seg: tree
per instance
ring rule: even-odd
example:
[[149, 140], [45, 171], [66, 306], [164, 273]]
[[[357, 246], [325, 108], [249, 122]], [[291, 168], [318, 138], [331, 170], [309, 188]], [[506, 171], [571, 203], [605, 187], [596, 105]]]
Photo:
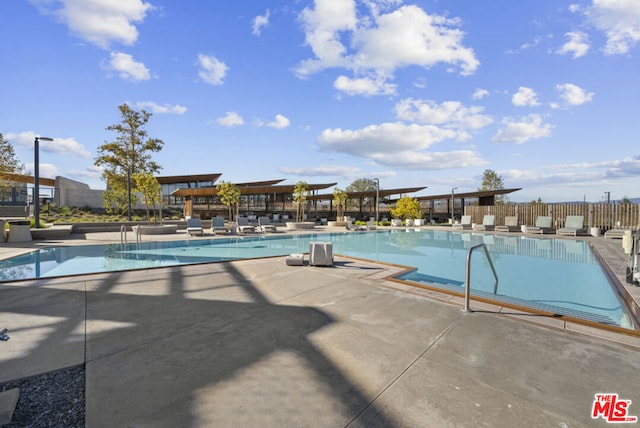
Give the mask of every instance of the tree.
[[404, 220], [409, 219], [416, 219], [422, 217], [422, 213], [419, 202], [416, 198], [412, 198], [405, 196], [398, 200], [395, 209], [389, 210], [394, 218], [399, 218]]
[[[136, 183], [131, 181], [135, 173], [157, 173], [162, 168], [152, 160], [152, 153], [160, 151], [165, 143], [161, 140], [156, 138], [148, 138], [145, 127], [152, 114], [144, 110], [135, 110], [125, 103], [118, 107], [121, 114], [121, 122], [107, 127], [106, 130], [117, 132], [118, 136], [115, 141], [106, 143], [98, 148], [98, 155], [95, 159], [94, 164], [103, 168], [103, 175], [108, 187], [103, 196], [105, 205], [109, 204], [110, 208], [116, 211], [124, 212], [131, 204], [135, 203], [135, 195], [129, 196], [131, 191], [137, 189]], [[123, 188], [126, 195], [124, 206], [122, 200]]]
[[333, 201], [336, 207], [337, 217], [338, 222], [344, 214], [346, 208], [347, 194], [345, 191], [338, 187], [335, 187], [333, 194]]
[[630, 199], [625, 195], [620, 201], [620, 204], [628, 204], [632, 203]]
[[304, 213], [306, 201], [309, 194], [308, 185], [307, 181], [300, 181], [294, 186], [293, 201], [296, 203], [297, 207], [296, 221], [299, 222], [304, 221]]
[[[504, 190], [504, 185], [502, 177], [498, 175], [495, 171], [488, 169], [483, 172], [483, 178], [481, 186], [478, 190], [479, 191]], [[502, 205], [508, 202], [508, 199], [503, 195], [495, 195], [495, 205]]]
[[[348, 186], [347, 185], [346, 191], [349, 193], [354, 193], [375, 192], [376, 188], [376, 182], [372, 179], [365, 178], [361, 178], [354, 181]], [[375, 197], [359, 197], [359, 211], [362, 212], [363, 205], [368, 206], [371, 212], [375, 203]]]
[[239, 200], [240, 196], [240, 192], [235, 184], [228, 182], [222, 181], [216, 188], [218, 196], [223, 204], [227, 206], [229, 211], [229, 221], [232, 221], [232, 206], [235, 207]]
[[0, 132], [0, 185], [4, 186], [8, 174], [20, 174], [24, 173], [24, 166], [17, 157], [14, 148], [9, 141], [4, 139], [3, 135]]
[[148, 222], [150, 219], [149, 207], [152, 206], [152, 210], [155, 223], [157, 224], [156, 205], [157, 203], [159, 206], [161, 222], [162, 222], [162, 217], [161, 210], [162, 202], [161, 187], [159, 181], [150, 173], [145, 172], [141, 173], [135, 173], [132, 178], [134, 179], [138, 190], [142, 195], [142, 200], [146, 208]]

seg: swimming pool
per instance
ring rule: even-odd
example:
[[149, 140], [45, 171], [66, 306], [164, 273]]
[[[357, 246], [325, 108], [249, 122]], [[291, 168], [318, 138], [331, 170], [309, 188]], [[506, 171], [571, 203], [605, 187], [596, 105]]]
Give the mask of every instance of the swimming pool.
[[536, 238], [431, 230], [394, 230], [360, 233], [260, 236], [243, 236], [215, 239], [58, 247], [38, 250], [0, 262], [0, 281], [73, 275], [81, 274], [285, 255], [308, 252], [310, 241], [333, 241], [334, 253], [376, 261], [403, 265], [416, 268], [399, 277], [403, 280], [428, 285], [449, 292], [464, 292], [466, 259], [469, 248], [480, 243], [486, 244], [500, 279], [497, 288], [484, 252], [473, 252], [471, 289], [472, 295], [500, 302], [618, 327], [633, 329], [633, 323], [624, 303], [610, 284], [601, 267], [584, 241], [561, 239]]

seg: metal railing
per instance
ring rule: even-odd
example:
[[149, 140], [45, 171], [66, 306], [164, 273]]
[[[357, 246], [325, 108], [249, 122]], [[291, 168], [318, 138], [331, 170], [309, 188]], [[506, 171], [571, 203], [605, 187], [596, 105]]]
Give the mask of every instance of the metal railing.
[[471, 272], [471, 258], [473, 251], [479, 248], [483, 248], [484, 252], [486, 256], [493, 273], [495, 280], [494, 291], [494, 295], [497, 291], [498, 283], [498, 277], [487, 247], [485, 243], [481, 243], [470, 248], [467, 255], [466, 264], [465, 296], [464, 303], [463, 311], [468, 312], [472, 312], [469, 306], [470, 294]]

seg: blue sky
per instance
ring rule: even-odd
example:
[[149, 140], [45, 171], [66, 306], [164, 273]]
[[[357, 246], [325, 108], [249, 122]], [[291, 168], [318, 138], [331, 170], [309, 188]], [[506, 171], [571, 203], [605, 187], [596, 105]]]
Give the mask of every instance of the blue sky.
[[510, 200], [527, 202], [540, 197], [544, 202], [574, 200], [601, 201], [609, 191], [612, 199], [640, 196], [640, 1], [634, 0], [550, 1], [387, 0], [245, 1], [110, 0], [7, 0], [0, 2], [0, 57], [0, 132], [13, 144], [21, 161], [33, 168], [33, 136], [54, 137], [54, 143], [40, 142], [41, 177], [61, 175], [104, 189], [99, 170], [93, 165], [98, 146], [117, 137], [105, 128], [120, 121], [117, 106], [123, 103], [154, 113], [147, 128], [150, 137], [163, 139], [165, 146], [154, 158], [163, 168], [161, 175], [223, 173], [222, 180], [238, 182], [282, 178], [288, 182], [336, 183], [343, 188], [358, 178], [379, 178], [381, 188], [428, 186], [420, 196], [477, 190], [485, 169], [497, 171], [507, 187], [523, 187]]

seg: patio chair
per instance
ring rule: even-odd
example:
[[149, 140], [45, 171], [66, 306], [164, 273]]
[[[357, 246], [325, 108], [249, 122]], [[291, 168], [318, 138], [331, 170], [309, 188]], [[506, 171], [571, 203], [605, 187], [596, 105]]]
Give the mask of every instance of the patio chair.
[[345, 222], [345, 226], [347, 230], [354, 231], [359, 231], [368, 229], [364, 226], [354, 225], [352, 220], [350, 220]]
[[518, 216], [506, 216], [505, 218], [504, 225], [499, 225], [495, 226], [495, 231], [500, 232], [517, 232], [521, 230], [520, 226], [518, 224]]
[[552, 216], [538, 216], [536, 220], [535, 226], [527, 227], [527, 233], [541, 234], [550, 233], [554, 232], [554, 228], [552, 226]]
[[255, 228], [254, 226], [249, 224], [248, 218], [244, 217], [238, 217], [236, 218], [237, 228], [239, 233], [250, 233], [255, 232]]
[[213, 234], [216, 234], [218, 231], [221, 232], [227, 233], [228, 232], [225, 226], [225, 222], [223, 217], [213, 217], [211, 221], [211, 230]]
[[587, 234], [587, 229], [584, 225], [584, 216], [567, 216], [565, 220], [565, 227], [560, 228], [556, 231], [556, 235], [571, 235], [575, 236]]
[[482, 224], [477, 224], [473, 226], [473, 230], [480, 231], [493, 231], [495, 227], [495, 215], [484, 215]]
[[188, 219], [187, 220], [187, 227], [186, 231], [189, 236], [193, 235], [197, 235], [202, 236], [204, 233], [201, 220], [200, 218], [190, 218]]
[[463, 215], [459, 224], [453, 224], [452, 227], [453, 230], [471, 230], [472, 228], [472, 216], [468, 215]]
[[277, 230], [276, 226], [271, 223], [270, 219], [266, 216], [259, 216], [258, 219], [258, 231], [265, 233], [268, 232], [276, 232]]
[[375, 230], [376, 228], [375, 220], [373, 218], [368, 221], [367, 221], [366, 225], [366, 229], [369, 230]]

